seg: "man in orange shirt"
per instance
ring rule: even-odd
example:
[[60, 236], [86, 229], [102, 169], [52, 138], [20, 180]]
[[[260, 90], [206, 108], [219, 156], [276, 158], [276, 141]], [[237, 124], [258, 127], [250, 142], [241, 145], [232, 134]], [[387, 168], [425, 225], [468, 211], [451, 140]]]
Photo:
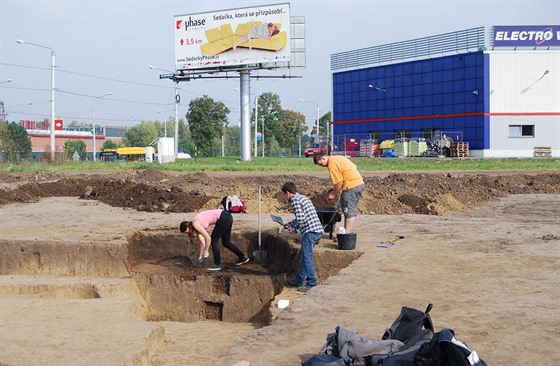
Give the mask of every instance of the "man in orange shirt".
[[344, 226], [346, 233], [351, 233], [357, 213], [357, 206], [365, 187], [363, 178], [357, 169], [356, 165], [344, 156], [339, 155], [329, 156], [322, 153], [314, 155], [314, 163], [323, 167], [327, 167], [331, 177], [334, 187], [327, 198], [334, 200], [341, 192], [340, 201], [341, 207], [345, 218], [344, 222]]

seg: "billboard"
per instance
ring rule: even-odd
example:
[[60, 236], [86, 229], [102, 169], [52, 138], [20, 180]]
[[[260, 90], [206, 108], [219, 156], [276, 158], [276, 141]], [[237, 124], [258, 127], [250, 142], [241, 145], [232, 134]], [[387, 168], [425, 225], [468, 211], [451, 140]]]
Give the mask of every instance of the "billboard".
[[174, 17], [174, 29], [175, 66], [177, 70], [216, 69], [222, 67], [230, 68], [236, 66], [290, 61], [290, 14], [289, 3], [284, 3], [241, 8], [194, 14], [178, 15]]
[[556, 47], [560, 46], [560, 26], [556, 25], [550, 26], [493, 26], [493, 39], [494, 47]]

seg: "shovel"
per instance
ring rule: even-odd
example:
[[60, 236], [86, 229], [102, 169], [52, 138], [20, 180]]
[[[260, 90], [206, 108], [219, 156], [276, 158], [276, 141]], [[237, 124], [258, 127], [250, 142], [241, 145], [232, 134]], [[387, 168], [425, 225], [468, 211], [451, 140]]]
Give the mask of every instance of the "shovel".
[[393, 241], [388, 241], [382, 242], [377, 245], [377, 247], [388, 248], [394, 245], [394, 242], [400, 239], [404, 239], [404, 236], [400, 236], [399, 234]]
[[261, 250], [262, 232], [261, 227], [261, 202], [262, 200], [261, 187], [259, 184], [258, 191], [258, 250], [253, 251], [253, 255], [255, 262], [261, 263], [265, 263], [267, 258], [267, 252], [263, 250]]

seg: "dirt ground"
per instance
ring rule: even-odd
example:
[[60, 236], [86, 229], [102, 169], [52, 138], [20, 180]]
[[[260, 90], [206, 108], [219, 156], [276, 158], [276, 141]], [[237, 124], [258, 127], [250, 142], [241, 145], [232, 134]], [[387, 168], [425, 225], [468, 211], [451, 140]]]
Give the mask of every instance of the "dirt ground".
[[[248, 213], [258, 213], [258, 184], [262, 186], [262, 213], [289, 212], [289, 207], [280, 191], [281, 184], [288, 181], [295, 182], [299, 192], [310, 197], [316, 207], [332, 207], [335, 203], [326, 199], [328, 190], [332, 188], [326, 172], [319, 172], [285, 175], [250, 173], [175, 173], [152, 169], [137, 171], [129, 171], [42, 173], [8, 174], [0, 172], [0, 205], [19, 202], [32, 203], [46, 197], [77, 197], [97, 200], [115, 207], [129, 208], [149, 212], [184, 213], [219, 207], [221, 199], [227, 194], [236, 194], [247, 202]], [[560, 193], [558, 171], [546, 172], [441, 172], [419, 173], [364, 173], [366, 189], [358, 207], [361, 214], [378, 215], [420, 214], [437, 215], [453, 212], [461, 212], [510, 194], [551, 194]]]
[[[290, 306], [282, 311], [274, 309], [276, 319], [267, 327], [219, 322], [200, 324], [164, 323], [165, 341], [149, 357], [152, 365], [231, 365], [240, 360], [248, 360], [253, 365], [296, 365], [321, 349], [327, 335], [340, 325], [357, 330], [361, 336], [379, 338], [404, 305], [421, 309], [430, 302], [434, 304], [432, 315], [436, 328], [449, 327], [490, 365], [538, 364], [549, 365], [560, 364], [560, 266], [560, 170], [528, 172], [459, 172], [365, 173], [366, 189], [358, 207], [360, 212], [355, 227], [358, 237], [356, 250], [364, 253], [337, 275], [322, 279], [319, 286], [303, 296], [288, 288], [277, 299], [290, 299]], [[276, 213], [287, 219], [292, 217], [279, 189], [286, 180], [295, 182], [300, 192], [309, 196], [317, 207], [331, 207], [335, 203], [325, 200], [331, 186], [327, 171], [309, 174], [213, 173], [177, 173], [150, 169], [127, 172], [0, 173], [0, 205], [2, 240], [51, 240], [59, 242], [119, 240], [143, 228], [175, 228], [181, 220], [202, 209], [217, 208], [223, 196], [235, 193], [247, 202], [248, 213], [235, 216], [235, 230], [255, 230], [258, 217], [258, 184], [262, 186], [262, 214]], [[20, 300], [1, 296], [2, 326], [12, 334], [0, 330], [0, 365], [30, 364], [30, 359], [9, 358], [16, 352], [34, 353], [23, 339], [27, 337], [39, 345], [46, 335], [20, 336], [21, 348], [15, 349], [7, 344], [19, 332], [30, 332], [25, 321], [10, 318], [12, 308], [21, 307]], [[104, 354], [102, 358], [82, 343], [87, 364], [142, 364], [122, 361], [121, 355]], [[45, 360], [55, 360], [65, 341], [40, 349]], [[92, 312], [83, 319], [88, 323], [111, 322], [103, 313]], [[379, 242], [393, 239], [398, 235], [406, 236], [389, 248], [375, 247]], [[336, 250], [336, 244], [325, 236], [318, 250]], [[18, 277], [2, 271], [2, 285], [7, 286]], [[276, 229], [273, 222], [263, 219], [263, 230]], [[62, 315], [51, 319], [63, 328], [67, 325]], [[137, 332], [145, 332], [146, 325], [137, 325]], [[53, 312], [59, 311], [54, 302], [49, 302]], [[101, 348], [90, 340], [89, 348]], [[57, 362], [43, 364], [81, 364]]]

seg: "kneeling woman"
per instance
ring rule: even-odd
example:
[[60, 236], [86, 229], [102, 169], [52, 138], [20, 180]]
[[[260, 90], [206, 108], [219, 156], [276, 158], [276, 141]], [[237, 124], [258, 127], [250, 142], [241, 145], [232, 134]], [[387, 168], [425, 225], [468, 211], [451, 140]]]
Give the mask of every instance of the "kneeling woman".
[[[216, 209], [199, 212], [191, 221], [183, 221], [180, 225], [180, 231], [188, 234], [191, 244], [194, 245], [194, 241], [195, 235], [198, 235], [200, 243], [199, 257], [197, 261], [198, 266], [202, 265], [204, 258], [208, 257], [208, 250], [211, 244], [215, 262], [208, 267], [209, 270], [221, 270], [221, 266], [220, 247], [218, 242], [221, 238], [222, 245], [234, 253], [238, 256], [238, 261], [234, 264], [239, 265], [249, 262], [249, 258], [243, 254], [241, 250], [230, 241], [233, 222], [233, 216], [226, 210]], [[215, 225], [211, 235], [209, 235], [207, 230], [210, 225]]]

